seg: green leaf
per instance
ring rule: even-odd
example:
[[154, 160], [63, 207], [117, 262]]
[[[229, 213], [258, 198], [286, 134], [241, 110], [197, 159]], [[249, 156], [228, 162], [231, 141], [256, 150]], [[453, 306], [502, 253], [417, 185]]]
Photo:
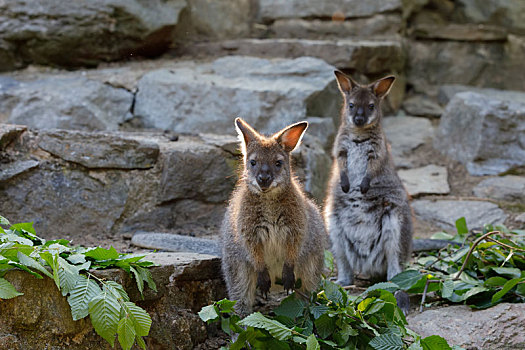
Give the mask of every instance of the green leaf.
[[66, 258], [71, 263], [75, 265], [82, 264], [86, 262], [86, 258], [84, 254], [73, 254]]
[[465, 217], [460, 217], [462, 218], [457, 219], [455, 223], [456, 228], [459, 235], [463, 235], [468, 234], [469, 230], [468, 230]]
[[120, 316], [120, 306], [116, 297], [106, 289], [102, 293], [93, 298], [89, 303], [89, 311], [91, 322], [97, 334], [98, 334], [107, 341], [112, 346], [114, 346], [115, 334], [116, 334]]
[[156, 292], [157, 292], [156, 284], [155, 283], [153, 279], [153, 277], [149, 269], [143, 267], [137, 266], [134, 268], [136, 269], [143, 280], [144, 281], [146, 281], [149, 287]]
[[223, 299], [221, 300], [216, 302], [216, 304], [219, 308], [219, 311], [225, 313], [230, 313], [234, 312], [234, 306], [236, 303], [236, 301], [231, 301], [227, 299]]
[[330, 318], [328, 314], [324, 314], [314, 321], [315, 326], [318, 334], [322, 339], [326, 339], [328, 337], [334, 332], [336, 327], [335, 320], [335, 319], [331, 317]]
[[441, 337], [436, 335], [434, 335], [421, 339], [421, 346], [422, 346], [424, 350], [451, 350], [451, 349], [446, 340]]
[[401, 338], [391, 333], [386, 333], [388, 334], [383, 334], [376, 337], [372, 339], [369, 343], [371, 347], [377, 350], [403, 350], [403, 343]]
[[306, 349], [309, 350], [320, 350], [320, 346], [314, 334], [312, 334], [307, 338], [306, 343]]
[[60, 287], [63, 297], [72, 290], [82, 277], [79, 274], [79, 269], [75, 266], [68, 263], [64, 258], [58, 257], [58, 275], [60, 282]]
[[496, 303], [498, 301], [513, 288], [520, 282], [525, 280], [525, 278], [515, 278], [506, 282], [501, 290], [495, 293], [492, 297], [492, 303]]
[[399, 286], [400, 289], [404, 290], [408, 290], [420, 280], [425, 277], [419, 271], [411, 270], [406, 270], [392, 278], [391, 282], [394, 283]]
[[152, 322], [152, 320], [148, 313], [143, 309], [138, 306], [132, 302], [126, 301], [128, 302], [124, 302], [122, 306], [127, 314], [128, 314], [133, 323], [134, 330], [136, 335], [141, 336], [148, 336], [149, 332]]
[[484, 284], [486, 286], [492, 287], [503, 286], [508, 280], [505, 278], [498, 276], [494, 276], [496, 277], [491, 277], [486, 280]]
[[274, 320], [269, 319], [264, 316], [259, 312], [255, 312], [237, 323], [242, 326], [253, 327], [261, 328], [269, 332], [275, 338], [282, 341], [290, 339], [292, 336], [292, 330], [288, 328], [279, 322]]
[[215, 305], [207, 305], [209, 306], [204, 306], [198, 313], [198, 314], [202, 321], [206, 322], [210, 320], [214, 320], [218, 318], [219, 316], [215, 309]]
[[85, 317], [89, 314], [89, 303], [93, 298], [102, 293], [102, 291], [96, 282], [89, 278], [81, 276], [74, 287], [70, 292], [70, 294], [67, 299], [71, 309], [72, 316], [74, 321], [81, 319]]
[[390, 292], [394, 292], [400, 288], [396, 283], [390, 282], [380, 282], [382, 283], [377, 283], [367, 288], [364, 293], [368, 293], [372, 291], [379, 290], [386, 290]]
[[138, 336], [136, 336], [136, 340], [137, 344], [141, 349], [146, 350], [146, 345], [142, 337]]
[[118, 283], [114, 281], [109, 280], [107, 281], [106, 281], [104, 286], [118, 299], [122, 299], [122, 301], [129, 301], [130, 299], [127, 293], [124, 289], [123, 286]]
[[47, 269], [34, 259], [19, 251], [18, 250], [17, 255], [18, 259], [20, 263], [28, 267], [30, 267], [39, 271], [51, 278], [53, 278], [53, 276]]
[[491, 271], [492, 270], [498, 274], [501, 275], [512, 278], [517, 278], [521, 277], [521, 271], [519, 268], [501, 267], [491, 267]]
[[5, 217], [1, 216], [0, 216], [0, 225], [2, 225], [7, 226], [11, 224], [9, 222]]
[[13, 298], [17, 296], [23, 295], [23, 293], [18, 292], [15, 288], [10, 282], [5, 279], [0, 277], [0, 299], [9, 299]]
[[443, 298], [449, 298], [451, 297], [454, 290], [454, 282], [451, 280], [446, 280], [445, 282], [444, 280], [442, 287], [442, 291], [441, 293]]
[[144, 281], [142, 277], [138, 271], [132, 266], [130, 266], [130, 270], [133, 274], [135, 278], [137, 285], [137, 287], [141, 295], [143, 294], [144, 285]]
[[109, 250], [100, 247], [90, 250], [85, 253], [85, 256], [97, 260], [101, 260], [118, 259], [120, 255], [119, 254], [113, 246], [111, 246]]
[[305, 308], [305, 304], [304, 304], [303, 300], [297, 298], [294, 293], [289, 296], [283, 300], [279, 306], [275, 310], [274, 308], [274, 313], [279, 316], [284, 316], [289, 318], [293, 320], [294, 319], [302, 314]]
[[14, 231], [15, 230], [26, 231], [35, 235], [36, 233], [33, 227], [33, 222], [28, 222], [30, 223], [23, 223], [13, 224], [9, 229]]
[[119, 342], [123, 350], [130, 350], [135, 340], [135, 330], [133, 325], [133, 321], [127, 317], [123, 317], [118, 323], [117, 331], [118, 337]]
[[311, 313], [314, 317], [314, 319], [317, 319], [322, 315], [328, 312], [330, 309], [328, 306], [324, 305], [315, 305], [309, 308]]

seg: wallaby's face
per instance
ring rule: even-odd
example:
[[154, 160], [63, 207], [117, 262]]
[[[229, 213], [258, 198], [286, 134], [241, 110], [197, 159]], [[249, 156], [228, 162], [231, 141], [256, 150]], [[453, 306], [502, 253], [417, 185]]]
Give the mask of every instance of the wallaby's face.
[[269, 137], [262, 136], [241, 119], [237, 118], [235, 124], [241, 140], [242, 149], [244, 157], [244, 178], [251, 191], [258, 193], [264, 193], [282, 189], [290, 184], [291, 180], [290, 153], [297, 145], [307, 127], [307, 122], [301, 122], [290, 126]]
[[389, 92], [395, 79], [393, 76], [388, 76], [377, 81], [369, 85], [361, 85], [352, 80], [351, 78], [338, 71], [334, 71], [336, 76], [339, 88], [343, 95], [345, 103], [343, 113], [343, 118], [345, 118], [345, 122], [355, 128], [366, 128], [374, 125], [378, 123], [381, 117], [381, 102]]

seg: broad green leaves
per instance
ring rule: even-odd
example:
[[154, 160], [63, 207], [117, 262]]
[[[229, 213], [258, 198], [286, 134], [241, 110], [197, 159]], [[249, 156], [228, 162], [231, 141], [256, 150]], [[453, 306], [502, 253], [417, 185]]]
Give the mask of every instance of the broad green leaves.
[[[128, 350], [136, 343], [145, 350], [145, 343], [142, 337], [148, 335], [151, 325], [151, 318], [143, 309], [132, 303], [123, 287], [117, 282], [100, 280], [88, 270], [115, 267], [122, 268], [135, 278], [139, 291], [143, 292], [145, 282], [151, 289], [156, 290], [155, 282], [147, 267], [155, 265], [151, 262], [143, 260], [144, 256], [120, 254], [111, 246], [110, 249], [98, 248], [89, 249], [78, 247], [70, 247], [68, 240], [59, 240], [47, 241], [36, 236], [32, 223], [12, 224], [9, 229], [0, 228], [0, 273], [17, 268], [23, 270], [41, 279], [44, 275], [53, 279], [57, 287], [67, 299], [71, 309], [73, 319], [78, 320], [89, 316], [96, 332], [113, 346], [116, 336], [122, 348]], [[5, 278], [0, 278], [0, 299], [8, 299], [24, 294], [19, 292]], [[11, 225], [6, 219], [0, 216], [0, 225], [6, 226]]]

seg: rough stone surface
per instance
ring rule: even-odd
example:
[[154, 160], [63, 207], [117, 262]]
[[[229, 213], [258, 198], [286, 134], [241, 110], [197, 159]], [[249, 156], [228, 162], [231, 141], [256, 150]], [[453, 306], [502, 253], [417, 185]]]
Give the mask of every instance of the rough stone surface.
[[439, 105], [428, 98], [420, 95], [416, 95], [406, 99], [403, 103], [403, 108], [409, 115], [420, 116], [439, 117], [443, 113], [443, 109]]
[[458, 3], [459, 11], [466, 21], [474, 23], [485, 24], [493, 24], [508, 28], [512, 31], [525, 32], [525, 3], [521, 1], [492, 1], [488, 2], [483, 0], [459, 0]]
[[181, 48], [181, 53], [199, 56], [236, 55], [250, 55], [269, 58], [275, 57], [294, 58], [306, 56], [319, 58], [341, 69], [355, 70], [366, 74], [371, 73], [399, 72], [403, 70], [405, 57], [400, 40], [352, 40], [346, 39], [328, 40], [289, 39], [279, 38], [277, 39], [250, 39], [230, 40], [207, 43], [199, 43]]
[[525, 212], [520, 214], [515, 218], [516, 221], [520, 223], [525, 224]]
[[250, 34], [251, 25], [255, 12], [255, 2], [250, 0], [188, 0], [186, 8], [183, 11], [175, 29], [175, 41], [182, 42], [189, 40], [203, 40], [245, 37]]
[[507, 37], [507, 32], [503, 27], [478, 24], [463, 24], [449, 23], [445, 24], [425, 23], [420, 23], [410, 28], [410, 34], [415, 37], [425, 39], [449, 40], [466, 41], [473, 41], [477, 42], [484, 41], [504, 41]]
[[433, 200], [413, 200], [412, 207], [416, 216], [420, 220], [428, 222], [451, 232], [455, 232], [455, 221], [461, 217], [465, 217], [468, 229], [477, 229], [481, 228], [486, 224], [502, 224], [508, 216], [495, 204], [482, 201], [468, 201], [438, 200], [434, 201]]
[[461, 92], [473, 92], [481, 94], [486, 96], [500, 98], [498, 99], [524, 101], [523, 92], [521, 91], [501, 90], [489, 88], [478, 88], [473, 86], [459, 85], [444, 85], [439, 88], [437, 97], [438, 103], [445, 107], [452, 99], [455, 95]]
[[149, 140], [115, 135], [75, 131], [57, 130], [59, 131], [49, 131], [41, 133], [38, 146], [46, 151], [65, 160], [81, 164], [88, 168], [97, 168], [144, 169], [153, 167], [157, 160], [159, 153], [159, 148], [158, 144]]
[[132, 240], [132, 244], [143, 248], [154, 249], [162, 251], [185, 252], [190, 252], [217, 256], [221, 256], [221, 249], [217, 240], [202, 238], [180, 235], [165, 233], [144, 232], [140, 232], [133, 235]]
[[336, 89], [326, 94], [321, 94], [333, 81], [333, 67], [318, 59], [304, 57], [293, 60], [269, 60], [251, 57], [234, 57], [219, 58], [210, 64], [204, 64], [197, 67], [179, 68], [168, 70], [158, 70], [147, 74], [139, 81], [134, 110], [135, 117], [145, 126], [171, 130], [178, 132], [223, 133], [234, 134], [233, 121], [236, 116], [240, 116], [261, 132], [274, 132], [287, 125], [304, 119], [309, 108], [323, 111], [322, 116], [330, 116], [336, 113], [337, 107], [335, 102]]
[[133, 96], [130, 92], [120, 88], [114, 88], [105, 84], [79, 76], [73, 77], [51, 77], [20, 83], [4, 90], [0, 90], [0, 110], [6, 114], [9, 123], [26, 125], [33, 128], [42, 129], [51, 129], [55, 128], [68, 129], [103, 130], [118, 130], [119, 124], [123, 123], [132, 106]]
[[490, 178], [482, 181], [473, 189], [473, 193], [478, 197], [497, 199], [497, 200], [514, 201], [525, 203], [525, 176], [520, 176], [509, 175], [507, 176]]
[[131, 54], [157, 54], [167, 49], [171, 41], [170, 34], [177, 23], [179, 12], [186, 4], [185, 0], [151, 1], [93, 0], [95, 1], [65, 3], [59, 0], [44, 1], [7, 0], [0, 2], [0, 64], [0, 70], [8, 70], [25, 65], [30, 62], [71, 67], [89, 65], [93, 66], [99, 62], [124, 58]]
[[25, 126], [19, 125], [0, 124], [0, 151], [4, 150], [8, 144], [18, 137], [27, 129]]
[[307, 1], [299, 0], [259, 0], [259, 17], [264, 21], [273, 20], [282, 18], [325, 17], [331, 17], [335, 14], [339, 14], [345, 17], [366, 17], [377, 13], [388, 12], [401, 9], [402, 5], [402, 1], [398, 0], [373, 0], [369, 1], [349, 0], [325, 1], [319, 1], [311, 0]]
[[[116, 281], [122, 284], [130, 296], [131, 300], [135, 302], [149, 313], [153, 320], [149, 336], [145, 338], [148, 348], [161, 349], [192, 349], [198, 344], [203, 342], [212, 329], [205, 326], [196, 313], [201, 307], [226, 296], [225, 287], [221, 277], [220, 260], [215, 256], [186, 253], [159, 253], [150, 255], [146, 258], [161, 265], [150, 269], [158, 290], [158, 294], [146, 287], [143, 301], [134, 282], [125, 271], [113, 269], [102, 271], [93, 271], [98, 277]], [[24, 271], [10, 271], [4, 277], [25, 295], [3, 301], [0, 305], [0, 312], [3, 316], [0, 325], [0, 334], [10, 334], [9, 349], [39, 349], [45, 343], [48, 347], [74, 349], [111, 349], [110, 345], [95, 333], [88, 318], [73, 322], [67, 299], [61, 295], [51, 278], [36, 279]]]
[[398, 174], [405, 186], [410, 196], [418, 196], [424, 194], [447, 194], [451, 191], [447, 179], [447, 170], [445, 167], [433, 165], [429, 165], [424, 167], [405, 170], [399, 170]]
[[331, 149], [332, 144], [337, 130], [335, 126], [334, 121], [332, 118], [309, 117], [305, 119], [309, 124], [306, 134], [317, 137], [322, 144], [324, 144], [327, 150]]
[[4, 165], [0, 168], [0, 182], [8, 180], [16, 176], [36, 167], [39, 165], [39, 162], [34, 160], [20, 160], [15, 162]]
[[473, 175], [492, 175], [501, 173], [518, 166], [525, 165], [525, 93], [502, 92], [497, 95], [486, 93], [463, 92], [456, 94], [447, 106], [442, 116], [434, 141], [434, 146], [442, 152], [466, 165], [469, 172]]
[[434, 130], [430, 121], [424, 118], [401, 116], [397, 116], [395, 117], [387, 117], [383, 119], [383, 125], [386, 136], [391, 145], [391, 150], [395, 163], [397, 167], [407, 167], [411, 165], [410, 155], [413, 150], [422, 145], [433, 136]]
[[272, 36], [280, 38], [324, 39], [331, 38], [339, 38], [358, 37], [362, 38], [395, 36], [401, 29], [402, 25], [401, 16], [396, 14], [380, 14], [372, 17], [362, 18], [353, 18], [343, 21], [319, 20], [320, 19], [308, 20], [294, 18], [290, 19], [280, 19], [273, 22], [269, 29]]
[[525, 306], [521, 304], [514, 304], [502, 303], [488, 309], [475, 311], [465, 305], [456, 305], [409, 315], [407, 319], [410, 329], [425, 337], [432, 335], [439, 335], [446, 339], [450, 345], [458, 345], [466, 349], [520, 349], [525, 348]]

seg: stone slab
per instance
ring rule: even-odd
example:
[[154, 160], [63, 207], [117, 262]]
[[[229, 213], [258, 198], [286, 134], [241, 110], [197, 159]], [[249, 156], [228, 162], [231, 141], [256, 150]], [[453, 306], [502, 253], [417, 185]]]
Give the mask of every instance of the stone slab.
[[399, 170], [398, 174], [406, 188], [410, 196], [417, 196], [425, 194], [447, 194], [451, 191], [447, 179], [447, 169], [444, 167], [431, 164], [424, 167], [405, 170]]
[[512, 201], [516, 201], [521, 203], [525, 203], [525, 177], [523, 176], [508, 175], [506, 176], [489, 178], [482, 181], [474, 187], [473, 192], [475, 196], [499, 200]]

